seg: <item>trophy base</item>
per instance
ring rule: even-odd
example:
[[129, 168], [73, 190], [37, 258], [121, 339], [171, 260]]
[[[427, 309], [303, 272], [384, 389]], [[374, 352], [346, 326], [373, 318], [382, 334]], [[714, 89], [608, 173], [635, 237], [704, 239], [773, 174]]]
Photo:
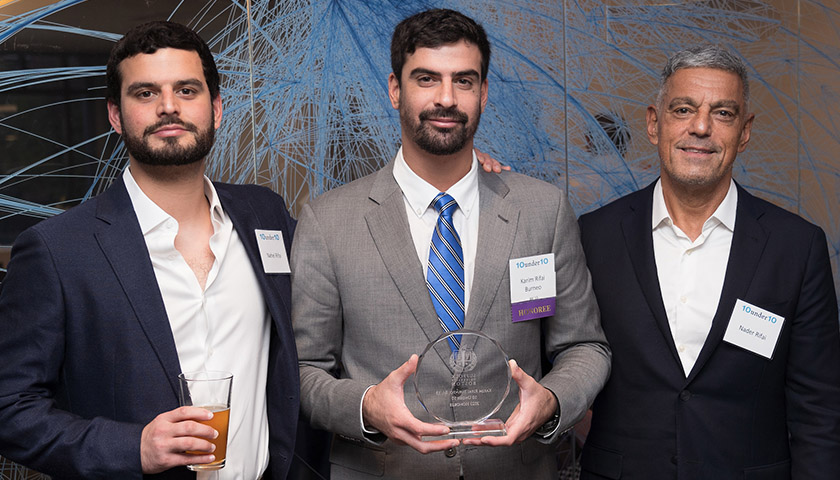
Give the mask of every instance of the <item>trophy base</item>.
[[475, 438], [487, 436], [506, 436], [506, 430], [504, 422], [498, 419], [489, 419], [478, 423], [469, 421], [452, 423], [447, 425], [450, 429], [449, 433], [443, 435], [431, 436], [422, 436], [420, 440], [425, 441], [471, 438]]

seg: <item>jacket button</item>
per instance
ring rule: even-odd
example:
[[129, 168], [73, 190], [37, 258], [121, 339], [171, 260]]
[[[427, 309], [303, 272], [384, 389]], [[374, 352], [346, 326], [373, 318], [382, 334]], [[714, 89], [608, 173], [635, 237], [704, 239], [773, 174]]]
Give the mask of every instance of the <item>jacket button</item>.
[[678, 463], [678, 457], [676, 456], [672, 456], [671, 459], [670, 458], [672, 464], [677, 465]]
[[456, 452], [455, 448], [449, 448], [445, 450], [444, 453], [447, 458], [451, 458], [455, 456], [456, 454]]
[[686, 390], [685, 390], [681, 392], [679, 396], [681, 400], [686, 401], [688, 401], [691, 397], [692, 395], [690, 391]]

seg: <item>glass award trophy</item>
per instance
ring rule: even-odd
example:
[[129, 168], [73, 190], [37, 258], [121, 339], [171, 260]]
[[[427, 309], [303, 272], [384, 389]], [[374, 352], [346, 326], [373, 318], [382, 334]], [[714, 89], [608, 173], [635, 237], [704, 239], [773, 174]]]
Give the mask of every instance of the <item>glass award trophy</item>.
[[[417, 398], [426, 411], [450, 429], [450, 433], [439, 436], [423, 436], [423, 441], [457, 438], [506, 435], [505, 423], [498, 419], [490, 419], [501, 407], [510, 390], [511, 374], [507, 355], [498, 342], [479, 331], [462, 329], [444, 333], [428, 345], [420, 356], [414, 376], [414, 382]], [[457, 343], [461, 346], [454, 352], [450, 345]], [[445, 359], [445, 365], [441, 365], [441, 359]]]

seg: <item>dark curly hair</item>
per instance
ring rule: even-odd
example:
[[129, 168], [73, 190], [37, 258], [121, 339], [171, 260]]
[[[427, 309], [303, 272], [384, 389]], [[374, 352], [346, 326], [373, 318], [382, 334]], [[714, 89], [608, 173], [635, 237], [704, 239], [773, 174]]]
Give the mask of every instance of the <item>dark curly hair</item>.
[[472, 19], [456, 11], [445, 9], [433, 9], [416, 14], [401, 21], [396, 27], [393, 34], [391, 44], [391, 57], [392, 71], [399, 82], [401, 78], [401, 73], [407, 56], [414, 53], [417, 48], [434, 48], [464, 40], [477, 46], [481, 54], [481, 80], [486, 79], [489, 67], [490, 57], [490, 45], [484, 29]]
[[106, 69], [107, 99], [116, 105], [120, 106], [120, 98], [122, 78], [118, 65], [125, 59], [141, 53], [146, 54], [154, 54], [158, 49], [167, 48], [173, 48], [182, 50], [195, 51], [200, 57], [206, 82], [212, 99], [218, 98], [220, 90], [220, 77], [211, 52], [207, 44], [197, 33], [185, 26], [177, 23], [166, 21], [152, 21], [135, 27], [128, 31], [115, 45], [110, 54]]

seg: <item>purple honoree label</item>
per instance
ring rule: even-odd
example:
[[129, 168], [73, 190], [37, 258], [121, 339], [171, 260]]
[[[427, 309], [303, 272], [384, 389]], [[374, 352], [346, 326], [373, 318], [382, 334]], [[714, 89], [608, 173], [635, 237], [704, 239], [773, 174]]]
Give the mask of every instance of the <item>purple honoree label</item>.
[[552, 297], [527, 301], [518, 303], [512, 304], [512, 321], [515, 322], [530, 320], [550, 316], [555, 313], [556, 297]]

